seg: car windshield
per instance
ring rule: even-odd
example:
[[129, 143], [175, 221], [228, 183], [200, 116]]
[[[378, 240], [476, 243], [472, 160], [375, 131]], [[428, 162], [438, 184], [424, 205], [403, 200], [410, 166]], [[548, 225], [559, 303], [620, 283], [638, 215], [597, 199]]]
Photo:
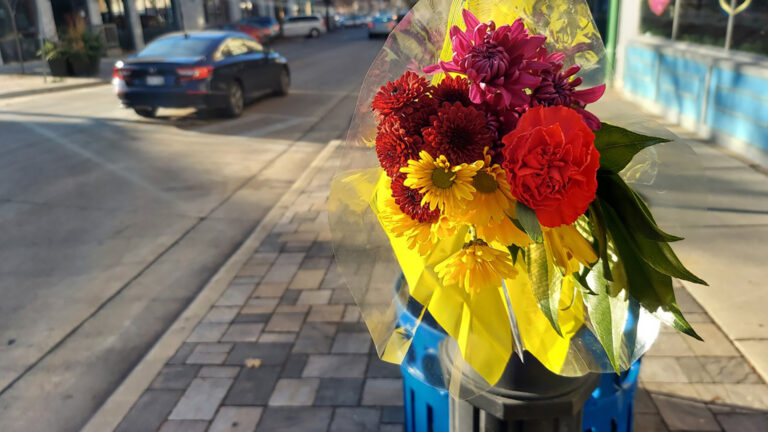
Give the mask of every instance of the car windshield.
[[142, 58], [153, 57], [196, 57], [205, 56], [210, 50], [210, 48], [214, 41], [210, 39], [204, 39], [177, 37], [170, 37], [157, 40], [149, 44], [145, 49], [138, 53], [136, 57]]
[[392, 16], [388, 15], [386, 16], [378, 16], [374, 18], [374, 21], [377, 22], [388, 22], [393, 20]]

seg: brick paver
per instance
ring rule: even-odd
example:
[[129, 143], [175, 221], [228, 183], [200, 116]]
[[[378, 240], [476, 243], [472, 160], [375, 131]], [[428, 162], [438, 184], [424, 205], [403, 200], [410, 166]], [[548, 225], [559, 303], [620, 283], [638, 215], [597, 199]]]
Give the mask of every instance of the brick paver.
[[[264, 240], [227, 289], [120, 424], [118, 431], [195, 431], [318, 432], [341, 431], [403, 432], [402, 382], [398, 367], [383, 362], [376, 356], [358, 311], [335, 266], [325, 210], [328, 188], [334, 165], [332, 159], [322, 168]], [[644, 357], [635, 407], [635, 430], [639, 432], [692, 431], [768, 431], [768, 387], [692, 297], [678, 287], [679, 304], [706, 342], [701, 343], [664, 328], [656, 346]]]

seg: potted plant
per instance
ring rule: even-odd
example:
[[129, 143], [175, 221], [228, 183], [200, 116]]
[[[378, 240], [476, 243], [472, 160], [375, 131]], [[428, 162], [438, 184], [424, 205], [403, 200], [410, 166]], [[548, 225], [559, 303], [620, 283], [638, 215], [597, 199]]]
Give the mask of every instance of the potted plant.
[[82, 20], [73, 21], [62, 40], [65, 45], [69, 47], [67, 59], [69, 70], [74, 76], [92, 76], [98, 73], [101, 54], [104, 47], [103, 43], [97, 34], [87, 31]]
[[42, 55], [47, 62], [49, 66], [52, 76], [61, 77], [68, 75], [68, 66], [67, 61], [69, 54], [69, 50], [67, 44], [60, 42], [48, 40], [44, 40], [43, 48], [38, 53], [38, 55]]
[[96, 33], [87, 31], [82, 34], [81, 38], [85, 55], [88, 62], [89, 75], [93, 76], [98, 75], [100, 67], [100, 59], [104, 49], [104, 45], [100, 36]]

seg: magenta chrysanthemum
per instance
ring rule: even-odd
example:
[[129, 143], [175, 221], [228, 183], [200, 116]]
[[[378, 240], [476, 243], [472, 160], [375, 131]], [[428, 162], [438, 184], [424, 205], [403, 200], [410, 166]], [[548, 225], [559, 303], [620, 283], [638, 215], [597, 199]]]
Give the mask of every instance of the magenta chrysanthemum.
[[579, 65], [572, 66], [562, 72], [564, 55], [560, 53], [554, 53], [541, 60], [549, 65], [539, 72], [540, 84], [532, 90], [531, 99], [531, 106], [564, 106], [572, 108], [580, 113], [589, 127], [594, 130], [600, 129], [600, 121], [596, 116], [584, 109], [587, 104], [593, 103], [600, 99], [605, 91], [605, 84], [587, 89], [579, 90], [575, 89], [583, 82], [581, 77], [572, 78], [580, 69]]
[[453, 50], [453, 56], [450, 62], [443, 62], [424, 68], [425, 73], [446, 72], [466, 75], [470, 82], [470, 100], [477, 104], [488, 102], [499, 110], [527, 105], [529, 98], [524, 89], [536, 87], [540, 80], [533, 71], [544, 66], [537, 61], [546, 37], [539, 35], [529, 35], [521, 19], [516, 20], [512, 25], [503, 25], [497, 28], [495, 22], [481, 23], [469, 10], [463, 10], [463, 16], [467, 30], [463, 31], [456, 26], [451, 28], [450, 33]]

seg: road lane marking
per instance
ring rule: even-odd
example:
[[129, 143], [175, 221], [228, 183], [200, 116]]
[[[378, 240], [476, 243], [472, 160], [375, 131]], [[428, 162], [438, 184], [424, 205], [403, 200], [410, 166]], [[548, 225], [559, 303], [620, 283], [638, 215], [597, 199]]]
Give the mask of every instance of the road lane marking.
[[105, 169], [151, 193], [157, 197], [174, 204], [180, 206], [177, 200], [173, 196], [162, 191], [138, 177], [130, 173], [125, 171], [118, 166], [70, 141], [62, 136], [32, 122], [22, 122], [21, 125], [44, 137], [81, 156], [88, 159]]
[[242, 136], [255, 137], [261, 137], [267, 134], [282, 130], [294, 125], [300, 124], [305, 122], [317, 120], [316, 118], [302, 117], [298, 117], [296, 118], [290, 119], [261, 128], [252, 130], [248, 132], [239, 134]]

